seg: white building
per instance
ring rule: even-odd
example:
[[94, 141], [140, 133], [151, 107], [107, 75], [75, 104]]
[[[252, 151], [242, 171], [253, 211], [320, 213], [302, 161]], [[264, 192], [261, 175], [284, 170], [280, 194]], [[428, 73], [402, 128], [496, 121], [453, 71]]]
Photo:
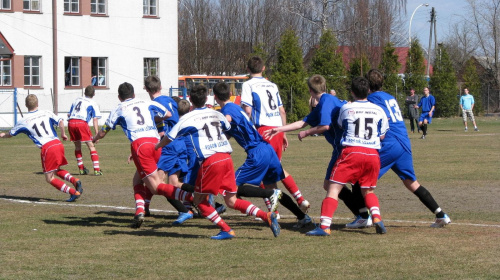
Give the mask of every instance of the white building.
[[102, 112], [108, 112], [118, 104], [117, 91], [119, 84], [126, 82], [133, 84], [137, 98], [149, 98], [143, 87], [144, 77], [148, 75], [158, 75], [162, 81], [163, 91], [166, 95], [170, 86], [177, 87], [178, 68], [177, 25], [177, 1], [172, 0], [0, 0], [0, 127], [13, 127], [13, 89], [17, 88], [17, 98], [21, 111], [27, 112], [23, 102], [28, 92], [39, 96], [40, 108], [57, 112], [60, 116], [65, 116], [75, 98], [82, 95], [85, 87], [92, 84], [96, 87], [96, 99]]

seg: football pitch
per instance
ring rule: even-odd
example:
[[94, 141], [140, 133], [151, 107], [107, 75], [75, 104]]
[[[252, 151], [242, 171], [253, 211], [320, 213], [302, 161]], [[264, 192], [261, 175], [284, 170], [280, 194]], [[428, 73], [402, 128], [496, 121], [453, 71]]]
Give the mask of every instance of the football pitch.
[[[39, 150], [25, 135], [0, 140], [0, 279], [304, 279], [500, 279], [500, 264], [500, 121], [499, 117], [477, 117], [480, 132], [464, 132], [462, 118], [434, 119], [424, 141], [416, 133], [410, 135], [418, 181], [430, 191], [440, 206], [452, 218], [452, 224], [440, 229], [429, 228], [435, 217], [416, 197], [407, 190], [396, 175], [390, 172], [381, 179], [375, 192], [379, 197], [382, 214], [388, 233], [382, 236], [375, 233], [375, 228], [345, 229], [344, 225], [352, 220], [352, 215], [341, 201], [334, 217], [331, 237], [309, 237], [304, 234], [315, 226], [298, 229], [292, 227], [297, 221], [288, 210], [280, 207], [281, 235], [276, 238], [265, 224], [231, 209], [221, 215], [237, 234], [235, 239], [221, 241], [208, 238], [218, 233], [219, 229], [206, 219], [197, 218], [186, 221], [182, 226], [171, 226], [177, 214], [164, 197], [154, 196], [151, 204], [152, 216], [147, 218], [140, 229], [130, 228], [134, 213], [134, 202], [131, 182], [135, 167], [127, 162], [130, 150], [128, 141], [121, 131], [113, 131], [97, 144], [103, 176], [78, 176], [73, 143], [64, 142], [69, 165], [65, 168], [83, 181], [84, 194], [74, 203], [64, 202], [69, 197], [46, 183], [41, 170]], [[306, 199], [311, 202], [310, 215], [318, 224], [322, 200], [325, 195], [322, 185], [332, 149], [323, 137], [309, 137], [300, 142], [296, 133], [288, 133], [290, 145], [283, 155], [283, 166], [293, 176]], [[244, 152], [232, 139], [234, 167], [239, 167], [245, 157]], [[83, 147], [85, 167], [92, 169], [88, 149]], [[262, 199], [250, 198], [260, 209], [265, 209]]]

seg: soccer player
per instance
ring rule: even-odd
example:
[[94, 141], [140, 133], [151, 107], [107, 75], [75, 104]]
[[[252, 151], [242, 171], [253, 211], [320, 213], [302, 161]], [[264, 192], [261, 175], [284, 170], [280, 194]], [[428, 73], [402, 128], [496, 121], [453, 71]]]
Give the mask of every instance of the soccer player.
[[[241, 102], [244, 110], [257, 128], [258, 131], [262, 136], [264, 131], [281, 126], [286, 125], [286, 113], [280, 97], [277, 85], [264, 78], [262, 74], [265, 70], [265, 66], [263, 60], [259, 57], [251, 57], [247, 64], [247, 69], [251, 75], [251, 79], [243, 83], [242, 87]], [[305, 213], [309, 210], [310, 204], [302, 195], [292, 176], [284, 169], [285, 177], [282, 182], [286, 189], [292, 194], [300, 208]], [[283, 150], [287, 148], [288, 142], [285, 133], [279, 133], [271, 140], [264, 138], [264, 140], [268, 141], [274, 149], [280, 160], [281, 160]], [[282, 204], [287, 208], [291, 208], [292, 206], [286, 204]]]
[[352, 82], [352, 95], [355, 101], [342, 106], [339, 112], [339, 117], [333, 125], [337, 125], [344, 130], [341, 142], [344, 147], [333, 168], [330, 177], [326, 197], [323, 201], [321, 209], [320, 226], [305, 235], [312, 236], [329, 236], [331, 232], [330, 227], [334, 213], [338, 206], [338, 199], [339, 193], [347, 183], [359, 182], [365, 202], [372, 214], [377, 234], [385, 234], [386, 230], [380, 214], [378, 197], [374, 193], [380, 168], [380, 159], [377, 151], [380, 147], [380, 142], [389, 128], [388, 121], [382, 108], [367, 101], [369, 86], [368, 80], [362, 77], [355, 77]]
[[[323, 134], [325, 138], [333, 147], [332, 158], [328, 167], [325, 178], [323, 187], [327, 189], [329, 185], [329, 180], [333, 166], [342, 148], [340, 144], [340, 137], [335, 138], [335, 133], [330, 128], [332, 121], [332, 114], [340, 109], [340, 107], [346, 103], [345, 101], [340, 101], [336, 96], [326, 93], [326, 81], [322, 75], [314, 75], [308, 79], [309, 92], [311, 96], [311, 100], [317, 104], [315, 108], [302, 120], [283, 126], [271, 129], [264, 132], [264, 136], [272, 139], [277, 133], [292, 131], [300, 129], [310, 125], [310, 129], [298, 132], [298, 138], [301, 142], [305, 137]], [[350, 206], [349, 201], [345, 201], [346, 205]], [[338, 197], [344, 200], [346, 198]], [[340, 135], [338, 131], [336, 135]]]
[[[38, 110], [38, 98], [33, 94], [29, 94], [25, 100], [25, 104], [28, 109], [29, 113], [23, 118], [10, 130], [9, 134], [4, 133], [0, 133], [0, 138], [10, 138], [21, 133], [26, 134], [41, 150], [41, 158], [42, 166], [46, 181], [58, 190], [71, 195], [67, 202], [72, 202], [79, 198], [83, 191], [82, 185], [80, 180], [70, 175], [68, 171], [61, 169], [61, 166], [68, 164], [64, 154], [64, 146], [58, 138], [54, 126], [59, 126], [62, 140], [68, 140], [64, 128], [64, 123], [63, 119], [46, 110]], [[75, 188], [69, 187], [62, 181], [54, 177], [55, 175], [73, 184]]]
[[132, 157], [137, 169], [134, 175], [133, 180], [134, 196], [136, 204], [133, 227], [139, 228], [144, 221], [145, 213], [145, 197], [147, 194], [144, 184], [152, 194], [159, 194], [171, 199], [184, 200], [192, 201], [192, 195], [173, 186], [168, 184], [164, 184], [157, 171], [157, 163], [162, 151], [154, 149], [160, 138], [155, 125], [154, 116], [160, 117], [165, 119], [171, 117], [171, 113], [162, 105], [154, 101], [147, 101], [135, 98], [134, 87], [130, 84], [125, 82], [120, 85], [118, 89], [118, 97], [121, 102], [110, 114], [104, 125], [98, 133], [93, 139], [94, 143], [100, 139], [104, 138], [111, 129], [116, 129], [117, 124], [121, 126], [125, 134], [131, 142], [131, 151]]
[[281, 231], [275, 213], [270, 212], [266, 213], [251, 203], [236, 197], [237, 189], [233, 164], [231, 157], [232, 148], [223, 131], [227, 131], [231, 125], [221, 113], [205, 107], [208, 91], [205, 86], [194, 86], [190, 95], [190, 100], [194, 107], [192, 111], [181, 117], [179, 121], [156, 147], [161, 148], [179, 136], [186, 136], [190, 138], [196, 151], [197, 160], [201, 162], [196, 181], [193, 203], [199, 208], [201, 214], [219, 227], [221, 231], [211, 239], [230, 239], [235, 236], [234, 232], [218, 214], [216, 210], [209, 204], [208, 199], [209, 194], [217, 195], [221, 192], [227, 206], [246, 214], [256, 216], [267, 222], [276, 238]]
[[479, 131], [476, 124], [474, 117], [473, 109], [474, 107], [474, 98], [473, 96], [469, 94], [469, 92], [468, 88], [464, 88], [464, 95], [461, 96], [460, 101], [460, 106], [462, 110], [463, 121], [464, 123], [466, 133], [468, 131], [467, 122], [467, 115], [468, 115], [474, 126], [474, 131]]
[[[167, 182], [178, 187], [183, 184], [179, 182], [178, 177], [181, 172], [187, 172], [187, 161], [186, 146], [182, 140], [177, 140], [162, 148], [161, 155], [158, 164], [158, 172], [163, 183], [167, 174]], [[170, 97], [161, 94], [161, 80], [156, 76], [148, 76], [145, 80], [144, 85], [147, 92], [152, 100], [161, 104], [170, 112], [171, 116], [164, 120], [159, 118], [156, 120], [156, 127], [161, 138], [178, 122], [179, 117], [176, 101]], [[183, 223], [187, 220], [193, 218], [193, 213], [189, 211], [181, 201], [167, 198], [168, 202], [178, 211], [179, 216], [172, 224], [179, 225]], [[152, 195], [151, 193], [147, 193], [145, 200], [145, 217], [150, 215], [149, 207]]]
[[430, 95], [429, 88], [425, 86], [424, 91], [424, 95], [420, 100], [419, 104], [414, 107], [423, 109], [420, 117], [419, 120], [419, 126], [423, 133], [421, 137], [421, 139], [425, 139], [425, 138], [427, 134], [427, 124], [431, 124], [432, 118], [435, 108], [436, 101], [435, 100], [434, 96]]
[[[380, 179], [390, 168], [398, 175], [407, 189], [418, 197], [421, 202], [433, 213], [436, 215], [436, 220], [430, 227], [439, 228], [451, 223], [451, 219], [439, 206], [429, 191], [417, 181], [413, 165], [411, 145], [401, 112], [396, 99], [391, 95], [381, 90], [383, 85], [384, 77], [380, 70], [372, 69], [367, 73], [367, 77], [370, 83], [370, 89], [371, 93], [367, 96], [369, 101], [379, 106], [384, 110], [390, 125], [390, 129], [386, 134], [379, 153], [381, 162]], [[345, 225], [349, 228], [358, 228], [368, 226], [370, 222], [366, 209], [351, 224]]]
[[[230, 96], [230, 90], [228, 84], [221, 82], [214, 85], [213, 89], [215, 101], [221, 106], [221, 112], [230, 123], [230, 129], [224, 133], [230, 136], [234, 137], [238, 144], [244, 149], [247, 154], [247, 158], [243, 164], [236, 172], [236, 184], [238, 187], [237, 195], [241, 197], [258, 197], [270, 199], [272, 206], [270, 210], [272, 212], [276, 211], [278, 201], [282, 195], [281, 191], [277, 189], [276, 183], [284, 178], [284, 173], [279, 159], [271, 146], [264, 140], [241, 107], [233, 103], [229, 100]], [[303, 212], [291, 201], [297, 210], [292, 212], [297, 214], [298, 224], [301, 228], [311, 222], [311, 218]], [[265, 189], [258, 187], [263, 182]], [[292, 199], [287, 196], [290, 201]]]
[[98, 124], [98, 120], [101, 116], [97, 103], [92, 99], [95, 94], [95, 90], [93, 86], [90, 85], [85, 88], [84, 97], [79, 97], [74, 101], [68, 114], [68, 131], [70, 135], [70, 140], [75, 144], [75, 155], [80, 175], [87, 175], [89, 171], [84, 167], [82, 152], [82, 142], [86, 144], [90, 152], [90, 156], [93, 163], [94, 173], [95, 176], [103, 175], [100, 169], [99, 158], [97, 151], [92, 141], [92, 134], [90, 130], [89, 123], [92, 119], [95, 134], [97, 134], [99, 129]]

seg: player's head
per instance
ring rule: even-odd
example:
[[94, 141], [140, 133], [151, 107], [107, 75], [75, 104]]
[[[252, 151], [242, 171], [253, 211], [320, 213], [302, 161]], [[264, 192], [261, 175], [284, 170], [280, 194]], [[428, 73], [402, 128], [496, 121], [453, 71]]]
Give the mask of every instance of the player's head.
[[180, 97], [176, 96], [172, 96], [172, 98], [176, 103], [180, 103], [178, 102], [182, 99]]
[[134, 98], [135, 97], [134, 90], [133, 86], [129, 83], [125, 82], [121, 84], [120, 84], [118, 89], [119, 97], [120, 101], [124, 101], [130, 98]]
[[466, 88], [464, 88], [464, 92], [465, 94], [469, 94], [469, 90], [466, 86]]
[[25, 100], [25, 104], [29, 111], [35, 110], [38, 106], [38, 100], [37, 96], [33, 94], [29, 94], [26, 98]]
[[366, 79], [368, 79], [369, 83], [369, 87], [371, 92], [375, 92], [381, 90], [384, 80], [384, 76], [382, 72], [377, 69], [371, 69], [366, 75]]
[[145, 78], [144, 84], [145, 88], [148, 93], [153, 94], [158, 92], [162, 90], [161, 82], [158, 76], [154, 75], [153, 76], [149, 76]]
[[258, 56], [254, 56], [248, 60], [247, 67], [251, 74], [255, 74], [262, 73], [264, 70], [264, 64], [263, 60], [259, 57]]
[[190, 96], [190, 100], [194, 107], [199, 108], [204, 107], [207, 99], [208, 91], [207, 87], [203, 85], [196, 85], [198, 86], [194, 86], [191, 90]]
[[424, 87], [423, 91], [425, 96], [427, 96], [431, 93], [430, 92], [428, 87]]
[[224, 102], [230, 99], [230, 89], [228, 84], [224, 82], [220, 82], [216, 84], [215, 84], [213, 88], [214, 95], [221, 101]]
[[91, 85], [90, 85], [85, 88], [84, 94], [86, 97], [90, 97], [90, 98], [94, 97], [95, 93], [95, 90], [93, 86]]
[[320, 94], [326, 92], [326, 81], [324, 77], [320, 75], [313, 75], [308, 79], [307, 83], [310, 91], [314, 92], [316, 94]]
[[356, 100], [365, 99], [367, 98], [370, 87], [369, 81], [366, 78], [362, 77], [356, 77], [352, 80], [351, 87], [352, 93]]
[[181, 116], [189, 112], [191, 106], [188, 100], [182, 99], [183, 100], [179, 100], [178, 105], [178, 110], [179, 116]]

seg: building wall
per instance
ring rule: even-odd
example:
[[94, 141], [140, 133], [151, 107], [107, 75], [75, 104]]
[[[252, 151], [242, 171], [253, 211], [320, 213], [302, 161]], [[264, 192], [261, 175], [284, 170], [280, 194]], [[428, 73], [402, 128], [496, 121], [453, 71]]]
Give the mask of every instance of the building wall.
[[[176, 87], [178, 75], [177, 20], [177, 1], [158, 0], [158, 18], [147, 18], [143, 16], [143, 1], [131, 0], [107, 0], [107, 16], [90, 16], [90, 0], [80, 0], [80, 15], [65, 15], [63, 1], [57, 1], [57, 73], [58, 111], [62, 116], [66, 114], [75, 98], [82, 95], [85, 87], [91, 83], [92, 72], [90, 62], [92, 57], [107, 57], [107, 86], [97, 88], [95, 98], [104, 112], [108, 111], [118, 104], [117, 89], [120, 83], [129, 82], [134, 86], [137, 98], [149, 98], [143, 87], [144, 57], [159, 58], [159, 73], [165, 95], [171, 86]], [[13, 87], [0, 87], [1, 90], [17, 87], [19, 104], [22, 110], [27, 110], [24, 106], [24, 99], [28, 92], [39, 95], [40, 109], [53, 110], [52, 101], [56, 87], [53, 82], [52, 27], [52, 0], [41, 0], [41, 13], [27, 13], [22, 11], [22, 1], [12, 0], [12, 11], [0, 11], [0, 31], [15, 51], [13, 63]], [[41, 87], [24, 88], [24, 56], [42, 56], [41, 67]], [[65, 87], [65, 57], [81, 57], [80, 69], [81, 73], [80, 87]], [[13, 111], [10, 103], [6, 108], [0, 107], [0, 112]], [[11, 126], [2, 123], [3, 116], [0, 120], [0, 127]]]

